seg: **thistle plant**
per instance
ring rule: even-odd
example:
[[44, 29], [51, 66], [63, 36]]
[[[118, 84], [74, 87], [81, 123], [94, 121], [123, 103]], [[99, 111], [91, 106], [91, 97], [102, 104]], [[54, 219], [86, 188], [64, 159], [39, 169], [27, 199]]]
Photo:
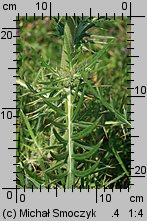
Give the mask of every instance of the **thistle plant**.
[[[46, 63], [42, 57], [32, 48], [31, 50], [36, 58], [48, 73], [44, 81], [38, 81], [31, 85], [25, 77], [19, 83], [31, 93], [34, 101], [32, 102], [42, 113], [38, 111], [39, 115], [34, 116], [34, 119], [46, 116], [47, 120], [48, 134], [47, 139], [49, 144], [46, 148], [50, 159], [55, 162], [52, 166], [48, 164], [48, 168], [44, 170], [44, 172], [49, 180], [48, 183], [57, 183], [69, 189], [76, 186], [77, 183], [86, 183], [85, 177], [92, 177], [101, 170], [107, 168], [98, 157], [99, 149], [105, 145], [104, 137], [105, 137], [103, 133], [98, 134], [98, 131], [102, 129], [105, 123], [105, 119], [98, 106], [103, 106], [105, 110], [111, 113], [117, 124], [122, 127], [131, 126], [127, 119], [127, 116], [116, 109], [112, 102], [105, 99], [99, 85], [94, 83], [89, 76], [90, 76], [97, 67], [103, 56], [109, 50], [109, 46], [113, 43], [113, 36], [107, 36], [108, 41], [101, 49], [95, 50], [93, 49], [97, 41], [98, 36], [90, 33], [91, 28], [96, 27], [98, 28], [99, 24], [96, 18], [90, 19], [86, 17], [83, 20], [79, 17], [74, 18], [71, 16], [66, 19], [62, 17], [60, 21], [56, 21], [60, 35], [63, 39], [60, 68], [53, 68], [50, 63]], [[36, 140], [33, 130], [27, 117], [25, 115], [22, 107], [21, 114], [22, 118], [28, 130], [36, 148], [41, 149], [41, 145]], [[115, 151], [114, 152], [117, 159], [122, 166], [124, 174], [128, 175], [128, 172], [124, 165]], [[79, 59], [81, 53], [85, 53], [86, 51], [90, 52], [90, 56], [86, 56], [81, 59]], [[40, 164], [43, 164], [42, 159], [43, 157], [40, 151]], [[92, 43], [93, 48], [89, 47]], [[90, 105], [94, 106], [91, 109]]]

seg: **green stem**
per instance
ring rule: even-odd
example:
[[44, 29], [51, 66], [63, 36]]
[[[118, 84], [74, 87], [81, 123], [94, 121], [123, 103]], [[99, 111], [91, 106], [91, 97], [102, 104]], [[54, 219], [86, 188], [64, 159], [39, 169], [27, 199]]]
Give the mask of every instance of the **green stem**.
[[67, 116], [66, 120], [67, 130], [67, 137], [68, 141], [67, 146], [68, 155], [67, 164], [67, 169], [68, 171], [66, 183], [66, 188], [71, 189], [74, 184], [74, 176], [73, 172], [74, 168], [74, 159], [72, 158], [73, 152], [73, 142], [71, 138], [72, 136], [73, 131], [72, 116], [73, 108], [72, 101], [71, 96], [72, 98], [71, 91], [71, 83], [70, 81], [72, 73], [72, 60], [74, 49], [74, 44], [75, 26], [75, 22], [72, 16], [71, 16], [67, 18], [64, 29], [64, 40], [62, 52], [61, 65], [61, 70], [63, 73], [65, 75], [69, 77], [68, 88], [65, 88], [65, 89], [67, 93], [67, 105], [66, 110]]

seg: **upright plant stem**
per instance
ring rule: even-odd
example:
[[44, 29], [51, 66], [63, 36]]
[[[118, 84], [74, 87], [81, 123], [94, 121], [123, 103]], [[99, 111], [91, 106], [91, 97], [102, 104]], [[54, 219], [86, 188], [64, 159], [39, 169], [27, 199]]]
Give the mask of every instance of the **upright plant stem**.
[[[65, 75], [69, 77], [69, 79], [71, 79], [72, 71], [72, 67], [70, 61], [72, 59], [72, 55], [74, 50], [74, 41], [75, 27], [75, 23], [73, 17], [68, 17], [68, 18], [65, 24], [64, 31], [64, 42], [62, 51], [61, 66], [61, 70], [63, 73]], [[68, 173], [66, 183], [66, 188], [71, 189], [74, 184], [74, 176], [73, 172], [74, 166], [74, 159], [72, 158], [73, 152], [73, 142], [71, 138], [73, 132], [72, 117], [73, 107], [72, 102], [71, 87], [71, 83], [69, 80], [69, 84], [67, 90], [66, 88], [67, 94], [67, 106], [66, 110], [67, 116], [66, 120], [68, 139], [67, 146], [68, 156], [67, 163], [67, 167]]]
[[72, 118], [72, 112], [73, 112], [72, 108], [73, 108], [71, 100], [71, 91], [70, 93], [71, 88], [69, 86], [68, 90], [67, 101], [67, 109], [68, 113], [67, 118], [68, 136], [68, 142], [67, 146], [68, 152], [69, 153], [68, 156], [67, 164], [68, 166], [68, 172], [66, 184], [66, 188], [71, 189], [74, 184], [74, 176], [73, 172], [74, 166], [74, 159], [72, 158], [73, 152], [73, 142], [71, 138], [73, 131]]

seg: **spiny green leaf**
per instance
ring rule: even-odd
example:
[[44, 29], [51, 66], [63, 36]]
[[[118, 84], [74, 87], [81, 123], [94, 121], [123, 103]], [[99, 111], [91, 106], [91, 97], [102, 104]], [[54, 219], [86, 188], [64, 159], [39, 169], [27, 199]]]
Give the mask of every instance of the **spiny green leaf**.
[[54, 90], [58, 90], [60, 88], [56, 87], [50, 87], [49, 89], [38, 92], [37, 92], [33, 95], [36, 96], [48, 94], [48, 93], [53, 91]]
[[44, 109], [46, 105], [44, 105], [39, 108], [29, 113], [28, 114], [28, 115], [32, 115], [33, 113], [33, 115], [38, 112], [40, 113], [40, 111], [43, 115], [43, 109]]
[[63, 146], [63, 144], [58, 144], [60, 145], [54, 145], [46, 147], [44, 148], [48, 150], [55, 149], [61, 149]]
[[39, 61], [43, 64], [42, 65], [50, 71], [57, 75], [58, 75], [51, 66], [44, 61], [42, 57], [38, 55], [34, 48], [32, 48], [32, 52], [33, 51], [35, 55], [38, 60]]
[[24, 175], [21, 171], [20, 173], [20, 168], [18, 167], [16, 167], [16, 169], [18, 173], [17, 175], [19, 180], [20, 180], [21, 185], [24, 186], [25, 186], [25, 180]]
[[[44, 161], [41, 157], [39, 160], [38, 158], [38, 162], [41, 168], [41, 172], [43, 169], [43, 172], [46, 168], [46, 166]], [[48, 178], [47, 174], [44, 174], [44, 177], [45, 183], [48, 183]]]
[[91, 35], [89, 36], [93, 38], [104, 39], [114, 39], [116, 37], [111, 36], [107, 36], [97, 35]]
[[130, 126], [131, 126], [130, 122], [128, 122], [128, 120], [122, 115], [124, 114], [122, 114], [117, 110], [110, 104], [106, 101], [105, 100], [102, 96], [102, 95], [98, 89], [98, 96], [103, 105], [107, 108], [112, 112], [115, 114], [116, 118], [120, 120], [121, 122], [126, 124]]
[[50, 152], [51, 156], [56, 160], [61, 160], [65, 159], [68, 155], [68, 152], [67, 151], [59, 154], [55, 154], [52, 152]]
[[73, 117], [72, 121], [74, 121], [77, 117], [83, 104], [83, 102], [85, 90], [83, 88], [83, 91], [80, 98], [77, 106], [76, 107]]
[[89, 158], [97, 152], [99, 148], [102, 144], [103, 140], [101, 140], [97, 145], [93, 146], [91, 146], [91, 150], [81, 154], [73, 154], [72, 157], [76, 160], [80, 160], [78, 161], [84, 160]]
[[64, 144], [67, 144], [67, 141], [62, 138], [58, 133], [55, 128], [53, 128], [53, 132], [58, 141]]
[[51, 173], [47, 173], [50, 179], [58, 179], [59, 180], [65, 177], [65, 175], [66, 177], [68, 172], [67, 171], [61, 174], [57, 175]]
[[99, 60], [101, 56], [106, 52], [110, 45], [110, 43], [108, 44], [101, 49], [100, 50], [100, 51], [96, 53], [93, 57], [92, 62], [88, 62], [90, 63], [88, 64], [84, 67], [84, 69], [91, 68], [97, 63], [98, 63], [98, 58]]
[[61, 78], [54, 80], [51, 79], [50, 81], [40, 81], [37, 83], [50, 86], [51, 84], [51, 86], [55, 84], [56, 85], [60, 82], [65, 82], [63, 81], [67, 80], [67, 78], [63, 78], [59, 77]]
[[107, 183], [106, 182], [105, 187], [108, 187], [110, 184], [115, 183], [116, 183], [116, 181], [121, 179], [126, 173], [125, 172], [123, 173], [117, 177], [113, 179]]
[[98, 167], [99, 163], [98, 161], [97, 163], [96, 163], [88, 169], [84, 171], [75, 170], [75, 168], [73, 171], [74, 175], [78, 177], [84, 177], [89, 175], [90, 174], [94, 173], [95, 169]]
[[24, 81], [30, 91], [34, 93], [37, 93], [36, 89], [35, 91], [34, 88], [29, 84], [31, 83], [29, 83], [25, 81]]
[[107, 42], [98, 41], [92, 40], [86, 40], [85, 43], [98, 44], [107, 45], [109, 43]]
[[67, 20], [66, 21], [64, 28], [64, 42], [62, 51], [61, 64], [61, 71], [62, 69], [65, 73], [65, 74], [69, 72], [69, 69], [71, 69], [70, 65], [69, 67], [69, 63], [70, 63], [72, 58], [71, 55], [73, 53], [74, 49], [74, 42], [75, 26], [75, 22], [72, 16], [69, 16]]
[[39, 189], [41, 184], [31, 177], [27, 175], [27, 177], [26, 175], [27, 179], [31, 181], [35, 186], [36, 187]]
[[91, 125], [93, 124], [91, 122], [87, 122], [79, 121], [72, 124], [74, 125], [74, 126], [82, 128], [86, 128], [90, 126]]
[[128, 177], [129, 175], [129, 173], [126, 168], [119, 154], [115, 149], [116, 148], [112, 147], [112, 150], [116, 158], [123, 170], [126, 174]]
[[51, 171], [63, 166], [65, 163], [64, 161], [59, 161], [61, 162], [58, 162], [54, 165], [47, 169], [41, 172], [41, 173], [45, 173], [49, 171]]
[[77, 44], [81, 43], [80, 42], [83, 38], [84, 37], [88, 35], [86, 31], [95, 25], [93, 24], [95, 23], [89, 22], [87, 21], [89, 20], [84, 20], [80, 21], [76, 29], [75, 38], [75, 43]]
[[49, 89], [42, 91], [38, 92], [35, 90], [34, 89], [28, 82], [25, 82], [28, 88], [34, 95], [35, 96], [41, 97], [43, 99], [47, 99], [48, 102], [56, 101], [60, 99], [60, 98], [61, 97], [57, 96], [46, 98], [43, 96], [42, 95], [46, 94], [53, 91], [53, 90], [60, 89], [57, 87], [50, 87]]
[[27, 117], [25, 115], [21, 109], [20, 111], [22, 116], [27, 127], [29, 133], [33, 141], [37, 147], [39, 147], [37, 142], [36, 139], [35, 135], [34, 134], [30, 124]]
[[47, 102], [54, 102], [59, 100], [61, 98], [58, 96], [53, 96], [55, 97], [51, 97], [45, 98], [49, 101]]
[[86, 149], [87, 150], [91, 150], [91, 146], [88, 145], [84, 143], [75, 142], [74, 140], [74, 145], [75, 149], [77, 146], [83, 148], [85, 150]]
[[109, 110], [115, 114], [116, 118], [120, 120], [121, 122], [126, 124], [130, 126], [131, 126], [130, 122], [128, 122], [126, 118], [118, 111], [110, 104], [102, 97], [102, 95], [99, 90], [97, 91], [93, 88], [90, 82], [91, 81], [88, 81], [86, 77], [83, 75], [83, 77], [87, 84], [91, 92], [100, 102], [102, 104]]
[[43, 91], [39, 92], [38, 92], [35, 90], [34, 89], [28, 82], [25, 82], [28, 88], [34, 95], [34, 96], [38, 96], [38, 97], [43, 99], [45, 102], [45, 98], [47, 101], [47, 102], [51, 102], [59, 100], [61, 98], [58, 96], [46, 98], [44, 96], [41, 96], [50, 92], [52, 92], [52, 90], [59, 89], [54, 87], [53, 87]]
[[101, 118], [102, 117], [99, 118], [91, 125], [83, 130], [76, 134], [72, 135], [72, 139], [74, 140], [78, 140], [88, 135], [96, 128], [98, 123], [100, 122]]
[[65, 124], [64, 123], [60, 123], [56, 121], [51, 121], [52, 124], [56, 127], [60, 129], [65, 130]]

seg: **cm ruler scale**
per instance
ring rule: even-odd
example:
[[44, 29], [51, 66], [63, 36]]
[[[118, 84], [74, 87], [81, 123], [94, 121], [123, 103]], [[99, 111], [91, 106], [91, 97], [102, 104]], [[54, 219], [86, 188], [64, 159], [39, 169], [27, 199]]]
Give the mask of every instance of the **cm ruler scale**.
[[[1, 28], [0, 26], [1, 36], [0, 42], [1, 48], [1, 78], [0, 85], [1, 115], [0, 119], [1, 149], [1, 186], [0, 184], [1, 192], [0, 202], [1, 208], [1, 220], [82, 220], [96, 220], [101, 219], [106, 220], [109, 218], [111, 220], [147, 220], [146, 207], [146, 166], [147, 168], [146, 159], [146, 107], [147, 79], [145, 73], [145, 42], [147, 36], [146, 29], [146, 1], [140, 3], [136, 1], [113, 1], [110, 3], [106, 1], [75, 2], [63, 1], [62, 2], [56, 1], [31, 1], [27, 2], [13, 1], [11, 2], [1, 1], [0, 5], [1, 17]], [[33, 185], [29, 190], [25, 185], [21, 189], [17, 184], [17, 176], [19, 172], [16, 168], [19, 156], [16, 151], [19, 147], [19, 123], [19, 116], [20, 104], [19, 93], [21, 93], [21, 89], [16, 81], [19, 77], [19, 54], [24, 53], [15, 49], [19, 46], [19, 25], [22, 15], [27, 22], [29, 16], [33, 16], [34, 21], [40, 15], [43, 21], [47, 15], [51, 21], [52, 16], [57, 16], [59, 20], [60, 16], [67, 18], [72, 15], [75, 19], [76, 16], [87, 16], [91, 19], [95, 16], [99, 20], [102, 16], [106, 20], [110, 19], [115, 21], [116, 17], [120, 16], [122, 20], [127, 17], [129, 22], [126, 34], [131, 35], [128, 39], [129, 46], [127, 50], [131, 50], [128, 56], [128, 65], [132, 69], [126, 74], [131, 75], [131, 79], [127, 78], [131, 86], [127, 88], [132, 92], [127, 98], [132, 100], [127, 104], [131, 106], [131, 119], [128, 120], [131, 122], [131, 135], [129, 135], [131, 139], [131, 162], [130, 175], [127, 176], [131, 181], [126, 190], [120, 186], [119, 190], [114, 188], [108, 189], [104, 186], [101, 190], [96, 185], [94, 189], [71, 188], [71, 190], [65, 189], [58, 189], [57, 185], [55, 189], [45, 188], [40, 185], [37, 190]]]

